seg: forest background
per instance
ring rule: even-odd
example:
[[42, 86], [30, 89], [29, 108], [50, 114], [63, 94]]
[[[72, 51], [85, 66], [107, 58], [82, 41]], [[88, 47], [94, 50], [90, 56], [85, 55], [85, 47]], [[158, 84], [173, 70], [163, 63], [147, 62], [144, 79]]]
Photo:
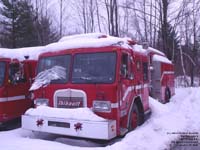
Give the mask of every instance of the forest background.
[[175, 72], [177, 77], [184, 81], [184, 85], [189, 86], [199, 86], [200, 76], [200, 4], [200, 0], [0, 0], [0, 47], [9, 48], [14, 48], [38, 46], [46, 45], [50, 43], [58, 41], [61, 37], [69, 35], [84, 33], [101, 32], [120, 37], [130, 37], [135, 40], [140, 44], [148, 43], [148, 45], [165, 53], [168, 58], [175, 64]]

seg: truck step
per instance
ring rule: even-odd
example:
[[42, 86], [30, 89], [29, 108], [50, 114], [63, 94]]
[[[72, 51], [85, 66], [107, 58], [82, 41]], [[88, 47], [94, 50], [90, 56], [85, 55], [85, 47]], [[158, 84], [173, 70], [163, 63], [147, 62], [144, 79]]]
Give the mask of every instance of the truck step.
[[120, 128], [120, 134], [121, 136], [125, 135], [128, 131], [128, 129], [126, 128]]

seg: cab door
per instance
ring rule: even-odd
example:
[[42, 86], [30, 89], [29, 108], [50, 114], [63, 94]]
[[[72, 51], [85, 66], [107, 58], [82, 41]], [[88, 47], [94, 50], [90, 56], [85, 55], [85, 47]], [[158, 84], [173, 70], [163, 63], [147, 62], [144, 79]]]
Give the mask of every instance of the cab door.
[[22, 64], [18, 62], [16, 63], [11, 63], [8, 68], [8, 82], [6, 86], [7, 96], [6, 108], [5, 108], [8, 120], [18, 117], [20, 117], [31, 105], [31, 100], [26, 99], [28, 91], [29, 86], [29, 82], [26, 78], [24, 73], [23, 64]]
[[133, 60], [130, 54], [125, 52], [123, 52], [121, 58], [120, 75], [120, 83], [121, 89], [120, 109], [120, 117], [124, 117], [128, 112], [129, 102], [132, 96], [133, 84], [133, 77], [134, 79], [133, 70]]

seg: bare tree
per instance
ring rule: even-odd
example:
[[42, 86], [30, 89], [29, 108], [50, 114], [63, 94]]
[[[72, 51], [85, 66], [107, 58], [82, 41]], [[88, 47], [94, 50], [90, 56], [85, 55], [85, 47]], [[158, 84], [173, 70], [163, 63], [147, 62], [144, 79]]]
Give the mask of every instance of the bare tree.
[[80, 20], [81, 26], [83, 28], [83, 32], [86, 33], [94, 32], [96, 27], [95, 25], [96, 19], [98, 22], [98, 28], [101, 29], [100, 22], [99, 5], [97, 1], [97, 0], [96, 1], [92, 0], [79, 0], [78, 4], [77, 2], [72, 3], [72, 7], [78, 11], [75, 12], [77, 12], [79, 20]]
[[145, 32], [144, 30], [145, 38], [146, 43], [148, 40], [147, 26], [147, 22], [146, 15], [147, 17], [146, 12], [146, 0], [143, 0], [143, 14], [144, 24], [144, 28]]
[[102, 31], [101, 26], [100, 14], [99, 9], [99, 2], [98, 4], [99, 0], [95, 0], [96, 8], [96, 12], [98, 25], [99, 32], [101, 32]]
[[63, 32], [62, 34], [63, 24], [63, 0], [60, 0], [60, 37], [62, 37], [62, 36]]
[[106, 11], [107, 9], [107, 14], [108, 24], [109, 34], [115, 36], [119, 36], [119, 30], [118, 17], [119, 19], [118, 14], [118, 4], [117, 0], [105, 0], [104, 3], [105, 1]]

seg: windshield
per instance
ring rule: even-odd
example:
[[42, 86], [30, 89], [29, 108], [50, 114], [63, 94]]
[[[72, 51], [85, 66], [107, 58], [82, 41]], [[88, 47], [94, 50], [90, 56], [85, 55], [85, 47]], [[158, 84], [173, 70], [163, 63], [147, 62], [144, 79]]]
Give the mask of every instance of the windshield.
[[115, 74], [116, 58], [116, 53], [114, 52], [107, 52], [105, 53], [98, 53], [76, 54], [74, 58], [73, 70], [72, 75], [72, 83], [113, 83], [115, 78]]
[[53, 69], [55, 73], [55, 71], [54, 67], [57, 66], [57, 68], [62, 68], [64, 69], [60, 69], [58, 70], [63, 71], [65, 72], [61, 74], [65, 74], [65, 75], [64, 79], [63, 77], [58, 79], [57, 77], [57, 79], [52, 77], [51, 79], [51, 83], [65, 83], [67, 82], [69, 78], [69, 74], [70, 66], [71, 56], [69, 55], [61, 55], [63, 56], [59, 56], [45, 57], [40, 59], [39, 61], [38, 74], [42, 72], [43, 72], [47, 73], [52, 74], [52, 69]]
[[4, 81], [5, 73], [5, 62], [0, 62], [0, 85], [1, 87]]

